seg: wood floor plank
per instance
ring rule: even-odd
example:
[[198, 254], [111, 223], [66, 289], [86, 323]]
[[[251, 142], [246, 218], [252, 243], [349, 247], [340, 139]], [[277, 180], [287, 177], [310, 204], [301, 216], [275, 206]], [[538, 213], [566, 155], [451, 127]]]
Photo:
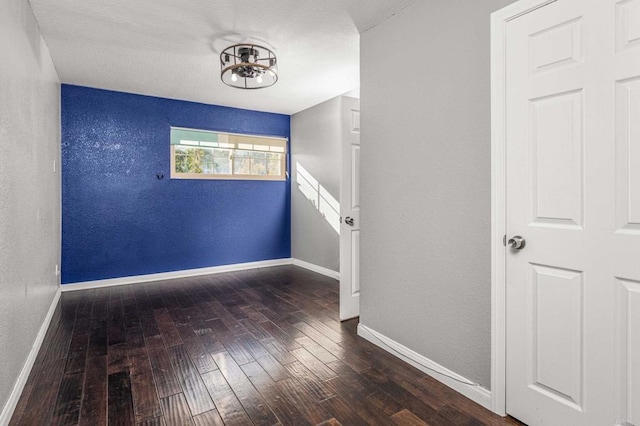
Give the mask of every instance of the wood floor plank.
[[[302, 333], [286, 321], [281, 321], [277, 323], [271, 320], [267, 321], [256, 323], [256, 326], [271, 335], [274, 339], [282, 344], [289, 350], [301, 347], [294, 339], [298, 337], [303, 337]], [[269, 310], [265, 310], [267, 313]]]
[[[386, 379], [401, 387], [419, 399], [424, 403], [435, 410], [437, 410], [445, 404], [445, 399], [441, 393], [436, 391], [432, 386], [425, 386], [422, 380], [423, 374], [408, 364], [400, 363], [394, 360], [394, 362], [386, 362], [375, 361], [376, 366], [375, 369], [370, 371], [371, 374], [380, 374], [384, 375]], [[429, 378], [439, 386], [452, 392], [446, 399], [459, 395], [459, 394], [434, 379]], [[466, 401], [468, 399], [463, 397]]]
[[108, 345], [111, 346], [126, 343], [124, 320], [124, 310], [120, 296], [113, 292], [108, 304], [109, 314], [107, 335], [108, 337]]
[[[13, 426], [20, 424], [20, 420], [28, 407], [30, 398], [36, 385], [36, 383], [42, 372], [46, 356], [46, 348], [49, 346], [54, 330], [51, 326], [45, 335], [40, 351], [37, 356], [21, 395], [17, 405], [13, 412], [13, 416], [9, 422], [9, 426]], [[59, 303], [53, 315], [52, 321], [59, 322], [60, 312], [60, 305]]]
[[156, 323], [153, 310], [153, 306], [146, 291], [143, 286], [134, 286], [133, 291], [137, 307], [137, 312], [144, 338], [159, 335], [160, 333]]
[[284, 366], [289, 363], [298, 362], [297, 358], [292, 354], [288, 351], [277, 344], [275, 342], [273, 339], [262, 339], [258, 341], [265, 349], [268, 352], [282, 365]]
[[225, 308], [238, 323], [241, 328], [240, 320], [249, 318], [245, 311], [242, 309], [245, 305], [244, 297], [243, 299], [235, 290], [233, 296], [228, 296], [220, 301]]
[[76, 319], [74, 325], [74, 334], [87, 333], [91, 327], [91, 318], [96, 295], [97, 294], [96, 290], [86, 290], [81, 293], [81, 299], [79, 303], [76, 315]]
[[123, 371], [108, 375], [108, 422], [110, 426], [115, 425], [122, 426], [135, 424], [135, 420], [134, 413], [130, 379], [128, 371]]
[[339, 360], [335, 356], [320, 345], [308, 337], [306, 336], [295, 339], [297, 343], [298, 343], [308, 351], [322, 362], [328, 364]]
[[128, 355], [128, 349], [125, 343], [114, 345], [108, 346], [108, 375], [114, 374], [120, 372], [129, 372], [130, 363]]
[[127, 298], [122, 298], [123, 315], [124, 325], [125, 329], [136, 328], [142, 328], [141, 319], [139, 314], [135, 296], [130, 286], [126, 286], [126, 289], [130, 291]]
[[322, 402], [322, 406], [328, 411], [342, 424], [352, 426], [362, 426], [369, 424], [363, 419], [339, 396], [335, 396]]
[[205, 373], [217, 369], [217, 368], [207, 349], [202, 342], [201, 338], [195, 333], [190, 323], [178, 325], [177, 327], [182, 339], [185, 348], [195, 366], [200, 374]]
[[[168, 348], [169, 358], [177, 377], [180, 382], [184, 396], [193, 415], [197, 415], [212, 410], [216, 408], [208, 393], [204, 384], [183, 345], [178, 345]], [[168, 418], [164, 419], [168, 422]]]
[[302, 364], [298, 361], [283, 365], [294, 379], [296, 379], [304, 389], [305, 389], [319, 401], [321, 401], [335, 396], [335, 393], [327, 387], [325, 383], [321, 380]]
[[196, 305], [202, 316], [202, 319], [206, 321], [214, 319], [219, 319], [218, 313], [215, 310], [211, 305], [211, 301], [213, 300], [213, 296], [208, 293], [208, 297], [204, 298], [198, 303]]
[[332, 418], [328, 420], [318, 424], [317, 426], [343, 426], [339, 421], [334, 418]]
[[[185, 316], [186, 316], [188, 323], [190, 323], [195, 319], [202, 319], [202, 315], [200, 311], [196, 305], [194, 303], [194, 305], [188, 308], [184, 308], [183, 311]], [[186, 291], [189, 289], [185, 290]]]
[[[392, 416], [394, 423], [399, 426], [430, 426], [423, 421], [414, 414], [408, 410], [405, 409]], [[456, 423], [459, 424], [464, 424], [462, 423]], [[469, 423], [463, 423], [466, 424], [471, 424]]]
[[132, 394], [135, 418], [137, 423], [151, 420], [163, 414], [151, 371], [131, 376]]
[[146, 347], [135, 347], [135, 348], [127, 350], [127, 354], [129, 361], [129, 367], [130, 375], [133, 376], [144, 374], [152, 374], [152, 368], [148, 354], [148, 351]]
[[201, 375], [209, 393], [213, 400], [221, 417], [226, 425], [242, 426], [253, 425], [242, 405], [222, 374], [219, 370]]
[[160, 335], [160, 331], [156, 322], [153, 310], [149, 308], [143, 310], [139, 310], [140, 322], [144, 337], [148, 337]]
[[193, 418], [196, 426], [224, 426], [225, 424], [217, 411], [218, 410], [212, 410], [194, 417]]
[[44, 365], [47, 360], [46, 355], [49, 346], [57, 329], [55, 325], [59, 323], [61, 318], [61, 304], [58, 303], [52, 316], [51, 324], [46, 333], [39, 352], [36, 357], [34, 364], [24, 388], [23, 392], [14, 411], [13, 417], [10, 422], [10, 426], [18, 425], [28, 405], [31, 395], [35, 387], [36, 383], [42, 372]]
[[162, 399], [161, 401], [162, 409], [164, 413], [164, 420], [167, 426], [181, 426], [194, 425], [190, 410], [184, 395], [180, 393]]
[[237, 337], [238, 342], [249, 351], [256, 361], [261, 365], [274, 381], [277, 381], [285, 379], [289, 377], [288, 372], [277, 359], [270, 354], [260, 343], [252, 338], [253, 337], [246, 334]]
[[134, 326], [136, 327], [126, 328], [125, 331], [125, 337], [126, 345], [128, 349], [142, 348], [145, 346], [144, 336], [142, 330], [140, 326]]
[[352, 386], [341, 378], [337, 377], [327, 382], [328, 386], [352, 408], [350, 409], [354, 411], [369, 424], [384, 424], [389, 421], [387, 414], [382, 410], [374, 405], [366, 403], [366, 397], [360, 393], [356, 387]]
[[202, 334], [199, 335], [201, 343], [202, 343], [206, 351], [211, 355], [218, 352], [224, 351], [225, 347], [213, 331], [207, 325], [207, 328], [202, 328]]
[[238, 343], [235, 336], [221, 319], [216, 319], [207, 321], [217, 336], [227, 352], [233, 357], [236, 362], [240, 365], [255, 361], [255, 360], [249, 351], [245, 349], [242, 345]]
[[137, 426], [166, 426], [166, 423], [163, 416], [161, 416], [148, 420], [147, 420], [137, 423]]
[[244, 319], [239, 321], [256, 340], [271, 338], [271, 335], [263, 329], [258, 327], [254, 324], [259, 321], [255, 321], [248, 318], [249, 319]]
[[85, 367], [90, 334], [89, 330], [79, 330], [77, 333], [75, 328], [74, 331], [66, 361], [65, 373], [70, 373], [83, 372]]
[[51, 425], [74, 425], [78, 423], [80, 414], [83, 386], [83, 372], [69, 373], [64, 375], [58, 392], [56, 406], [54, 411]]
[[371, 394], [366, 397], [369, 402], [383, 411], [389, 416], [391, 416], [396, 413], [397, 413], [403, 409], [402, 404], [394, 399], [386, 393], [381, 390], [372, 394]]
[[335, 356], [335, 355], [344, 349], [338, 344], [332, 341], [325, 336], [317, 330], [305, 322], [298, 322], [292, 325], [301, 332], [303, 336], [309, 338], [316, 343], [321, 347]]
[[185, 289], [185, 287], [190, 287], [192, 284], [192, 280], [189, 280], [187, 286], [181, 285], [177, 285], [176, 288], [175, 294], [178, 301], [182, 307], [184, 312], [185, 311], [195, 306], [194, 302]]
[[43, 424], [50, 424], [54, 408], [57, 401], [57, 395], [64, 368], [65, 359], [46, 361], [39, 377], [35, 380], [35, 387], [29, 399], [28, 407], [25, 411], [20, 421], [20, 424], [28, 425]]
[[247, 332], [242, 325], [226, 308], [219, 300], [215, 300], [209, 303], [218, 315], [218, 319], [222, 321], [232, 334], [241, 334]]
[[164, 303], [162, 282], [151, 282], [144, 285], [147, 295], [148, 299], [154, 312], [158, 309], [166, 309], [165, 303]]
[[175, 308], [168, 310], [169, 313], [174, 323], [177, 327], [182, 325], [189, 324], [189, 318], [184, 309], [179, 301], [179, 306]]
[[92, 328], [99, 322], [103, 321], [108, 319], [108, 289], [104, 288], [95, 290], [94, 303], [92, 307], [91, 318], [90, 324]]
[[215, 361], [226, 380], [240, 401], [251, 420], [257, 425], [273, 425], [277, 420], [275, 415], [236, 362], [227, 352], [221, 352], [213, 355]]
[[337, 377], [337, 374], [323, 363], [316, 358], [309, 352], [305, 348], [301, 348], [290, 351], [296, 358], [321, 380], [325, 381]]
[[283, 397], [292, 402], [305, 417], [313, 424], [318, 424], [330, 419], [331, 415], [322, 407], [318, 401], [301, 383], [294, 379], [285, 379], [276, 383]]
[[79, 425], [107, 425], [107, 401], [108, 395], [107, 376], [107, 356], [88, 358], [86, 366], [84, 378], [84, 388], [80, 420]]
[[[257, 309], [257, 307], [252, 304], [245, 305], [241, 308], [245, 313], [248, 319], [240, 320], [240, 322], [244, 324], [243, 320], [244, 321], [261, 322], [269, 320], [261, 311]], [[250, 290], [255, 293], [255, 290]]]
[[196, 335], [201, 336], [214, 333], [209, 325], [206, 321], [204, 317], [200, 316], [195, 316], [190, 318], [190, 323]]
[[173, 370], [169, 356], [165, 347], [161, 336], [155, 336], [146, 340], [149, 360], [151, 365], [157, 391], [160, 398], [164, 398], [182, 392], [180, 384]]
[[365, 397], [380, 391], [380, 388], [365, 377], [352, 369], [352, 368], [338, 360], [327, 364], [327, 366], [339, 376], [342, 381], [346, 383], [352, 388]]
[[399, 385], [395, 382], [391, 380], [383, 373], [375, 369], [364, 370], [362, 374], [371, 381], [377, 384], [380, 388], [405, 407], [421, 418], [426, 420], [430, 424], [441, 424], [438, 418], [437, 410], [429, 406], [425, 401], [421, 400]]
[[286, 398], [280, 390], [276, 383], [257, 362], [245, 364], [241, 368], [265, 400], [278, 419], [283, 424], [299, 425], [302, 426], [315, 424], [300, 412], [293, 401]]
[[108, 347], [107, 340], [107, 320], [101, 320], [98, 322], [93, 324], [92, 328], [90, 332], [89, 341], [89, 346], [87, 352], [87, 358], [92, 358], [107, 355], [108, 352], [107, 347]]
[[326, 324], [303, 311], [298, 312], [290, 316], [289, 320], [291, 323], [291, 319], [297, 318], [299, 320], [294, 323], [301, 323], [303, 322], [312, 327], [319, 333], [335, 343], [339, 344], [343, 342], [343, 338], [342, 335], [326, 325]]
[[[163, 299], [164, 306], [168, 313], [173, 310], [181, 308], [181, 306], [179, 302], [175, 296], [173, 289], [174, 283], [169, 282], [165, 282], [163, 285], [162, 299]], [[172, 323], [174, 320], [172, 316]]]
[[182, 340], [171, 316], [166, 308], [161, 309], [154, 310], [154, 317], [158, 328], [167, 347], [169, 347], [182, 344]]
[[61, 359], [66, 360], [72, 338], [76, 313], [82, 295], [70, 293], [72, 294], [62, 296], [60, 300], [61, 308], [61, 314], [59, 322], [55, 324], [56, 330], [49, 345], [46, 349], [47, 353], [46, 357], [49, 362], [56, 361]]

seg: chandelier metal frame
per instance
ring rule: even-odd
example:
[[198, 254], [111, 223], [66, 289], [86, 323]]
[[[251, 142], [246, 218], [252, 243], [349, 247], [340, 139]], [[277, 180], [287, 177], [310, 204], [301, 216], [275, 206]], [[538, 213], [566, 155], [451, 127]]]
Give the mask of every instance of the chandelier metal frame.
[[220, 55], [221, 69], [221, 79], [223, 83], [231, 87], [242, 89], [259, 89], [272, 86], [278, 81], [277, 64], [277, 59], [275, 53], [270, 49], [256, 44], [240, 43], [228, 47], [222, 51]]

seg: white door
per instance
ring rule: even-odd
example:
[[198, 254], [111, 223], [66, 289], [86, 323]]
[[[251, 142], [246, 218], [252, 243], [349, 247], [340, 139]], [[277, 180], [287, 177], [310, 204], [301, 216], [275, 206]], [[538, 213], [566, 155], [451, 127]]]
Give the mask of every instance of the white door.
[[526, 241], [523, 249], [506, 248], [507, 394], [507, 413], [530, 425], [589, 426], [640, 425], [640, 0], [558, 0], [508, 22], [506, 29], [506, 136], [506, 196], [507, 240], [519, 235]]
[[341, 190], [340, 199], [341, 218], [340, 239], [340, 319], [345, 320], [359, 316], [359, 307], [360, 285], [359, 275], [360, 231], [360, 211], [359, 188], [360, 160], [360, 121], [359, 100], [354, 98], [342, 97], [342, 141], [343, 145]]

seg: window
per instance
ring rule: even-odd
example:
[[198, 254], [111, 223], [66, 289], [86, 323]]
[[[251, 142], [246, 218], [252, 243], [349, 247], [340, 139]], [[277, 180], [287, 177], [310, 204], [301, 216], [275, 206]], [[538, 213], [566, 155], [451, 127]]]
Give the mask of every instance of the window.
[[286, 157], [287, 140], [282, 138], [244, 135], [171, 127], [171, 178], [182, 179], [233, 179], [256, 180], [286, 180]]

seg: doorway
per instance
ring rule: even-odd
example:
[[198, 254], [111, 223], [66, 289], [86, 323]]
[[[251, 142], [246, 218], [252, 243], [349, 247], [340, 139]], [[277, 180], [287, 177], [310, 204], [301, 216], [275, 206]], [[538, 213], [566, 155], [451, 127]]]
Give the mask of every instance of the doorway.
[[360, 108], [358, 99], [343, 96], [341, 109], [342, 125], [342, 166], [340, 198], [341, 214], [340, 241], [340, 320], [346, 320], [359, 316], [360, 308], [360, 182]]
[[571, 425], [640, 424], [640, 195], [640, 0], [542, 0], [518, 2], [492, 15], [493, 85], [493, 227], [494, 259], [493, 372], [494, 406], [530, 425], [555, 424]]

